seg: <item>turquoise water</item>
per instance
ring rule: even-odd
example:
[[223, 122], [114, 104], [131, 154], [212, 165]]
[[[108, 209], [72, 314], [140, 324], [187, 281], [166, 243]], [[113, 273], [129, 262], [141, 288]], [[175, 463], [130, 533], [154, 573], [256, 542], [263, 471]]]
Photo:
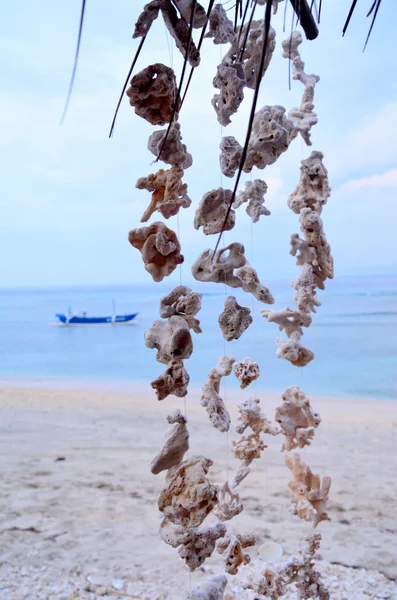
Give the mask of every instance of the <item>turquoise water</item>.
[[[194, 387], [202, 385], [208, 371], [224, 351], [237, 358], [252, 356], [261, 366], [260, 388], [277, 392], [294, 383], [302, 386], [307, 393], [370, 398], [397, 398], [397, 276], [391, 277], [340, 278], [329, 283], [326, 292], [320, 292], [321, 306], [314, 318], [311, 328], [305, 331], [304, 341], [315, 353], [315, 360], [303, 370], [275, 357], [275, 339], [279, 334], [277, 326], [266, 322], [258, 312], [263, 306], [242, 292], [228, 289], [227, 294], [234, 293], [240, 303], [253, 309], [254, 322], [240, 340], [229, 343], [223, 341], [217, 321], [225, 296], [224, 286], [192, 283], [193, 289], [203, 292], [203, 308], [200, 317], [204, 334], [193, 335], [195, 348], [192, 357], [185, 363]], [[143, 335], [153, 319], [158, 318], [158, 297], [170, 291], [175, 283], [102, 288], [78, 288], [0, 291], [0, 380], [33, 380], [43, 383], [54, 380], [123, 382], [146, 381], [159, 375], [164, 367], [155, 361], [155, 352], [144, 347]], [[54, 325], [55, 312], [66, 312], [70, 305], [76, 311], [87, 310], [90, 315], [111, 314], [112, 298], [116, 299], [118, 313], [139, 311], [140, 317], [136, 325], [126, 326], [58, 327]], [[293, 290], [289, 286], [268, 282], [276, 299], [275, 307], [280, 308], [291, 304]], [[228, 386], [236, 386], [236, 379], [229, 377]]]

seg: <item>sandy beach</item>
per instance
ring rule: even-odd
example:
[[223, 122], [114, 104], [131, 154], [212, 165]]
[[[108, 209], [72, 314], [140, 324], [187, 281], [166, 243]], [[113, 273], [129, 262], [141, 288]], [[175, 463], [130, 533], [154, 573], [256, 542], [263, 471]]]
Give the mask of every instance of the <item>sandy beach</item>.
[[[184, 400], [170, 398], [158, 403], [150, 389], [133, 388], [132, 393], [110, 390], [41, 389], [24, 387], [1, 387], [0, 392], [0, 447], [1, 459], [0, 516], [0, 599], [5, 600], [81, 600], [138, 598], [144, 600], [185, 599], [190, 587], [221, 570], [221, 558], [216, 554], [191, 576], [175, 550], [163, 543], [158, 537], [159, 513], [155, 502], [164, 482], [164, 474], [153, 476], [148, 465], [162, 445], [167, 430], [166, 415], [175, 408], [186, 409]], [[396, 476], [397, 404], [393, 402], [311, 398], [313, 407], [322, 417], [313, 445], [300, 452], [316, 473], [333, 476], [329, 508], [330, 521], [321, 523], [318, 528], [323, 537], [319, 567], [330, 587], [331, 599], [397, 598], [397, 525], [396, 514], [397, 480]], [[230, 525], [231, 530], [245, 533], [256, 532], [258, 541], [273, 540], [283, 545], [285, 557], [296, 551], [311, 527], [290, 513], [289, 472], [285, 466], [279, 439], [268, 436], [268, 447], [239, 488], [245, 509]], [[238, 465], [229, 448], [237, 433], [222, 434], [210, 427], [198, 393], [189, 394], [186, 404], [192, 454], [203, 454], [215, 460], [210, 476], [214, 483], [221, 483]], [[272, 419], [280, 397], [249, 390], [241, 395], [229, 392], [227, 401], [234, 423], [236, 416], [236, 401], [253, 393], [261, 398], [262, 410]], [[284, 598], [294, 598], [292, 592]]]

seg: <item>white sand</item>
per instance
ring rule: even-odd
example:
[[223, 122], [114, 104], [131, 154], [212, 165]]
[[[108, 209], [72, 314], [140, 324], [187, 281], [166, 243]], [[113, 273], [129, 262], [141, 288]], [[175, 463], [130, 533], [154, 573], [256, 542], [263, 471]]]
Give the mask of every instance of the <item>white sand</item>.
[[[133, 394], [100, 391], [0, 388], [0, 443], [1, 465], [0, 509], [0, 599], [7, 600], [126, 598], [152, 599], [185, 597], [190, 585], [188, 572], [175, 550], [162, 543], [158, 536], [159, 515], [155, 502], [165, 475], [152, 476], [148, 464], [161, 446], [168, 427], [164, 417], [177, 406], [184, 410], [184, 400], [169, 399], [159, 403], [148, 390], [136, 389]], [[397, 404], [391, 402], [312, 399], [313, 406], [322, 417], [313, 445], [302, 451], [303, 458], [321, 475], [330, 474], [333, 479], [329, 509], [331, 521], [319, 524], [318, 530], [323, 536], [321, 569], [330, 585], [333, 599], [397, 598], [397, 530], [396, 515], [397, 483], [396, 443], [397, 437]], [[240, 487], [245, 509], [230, 525], [232, 530], [244, 533], [256, 531], [259, 541], [270, 539], [280, 543], [287, 554], [295, 552], [311, 528], [289, 512], [289, 472], [279, 451], [280, 439], [268, 437], [269, 447]], [[232, 432], [228, 437], [210, 427], [205, 412], [194, 393], [186, 402], [191, 436], [191, 453], [203, 453], [216, 461], [211, 476], [214, 482], [220, 482], [238, 465], [227, 446], [236, 435]], [[199, 571], [192, 574], [192, 585], [220, 570], [220, 559], [212, 557]], [[272, 419], [278, 398], [260, 394], [263, 411]], [[228, 403], [235, 418], [235, 399], [229, 392]]]

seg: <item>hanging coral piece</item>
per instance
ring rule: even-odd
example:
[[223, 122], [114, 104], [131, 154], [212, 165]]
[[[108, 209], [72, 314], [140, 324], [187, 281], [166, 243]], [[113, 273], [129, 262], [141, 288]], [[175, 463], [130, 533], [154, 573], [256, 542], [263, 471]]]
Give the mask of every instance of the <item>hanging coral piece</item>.
[[221, 249], [218, 249], [215, 253], [210, 249], [205, 250], [192, 265], [192, 273], [194, 278], [199, 281], [208, 282], [224, 283], [234, 288], [242, 287], [242, 279], [234, 271], [246, 264], [245, 250], [242, 244], [235, 242]]
[[301, 267], [299, 276], [297, 280], [292, 282], [292, 286], [295, 290], [294, 301], [297, 306], [299, 311], [301, 314], [305, 313], [316, 312], [316, 307], [322, 306], [317, 297], [314, 273], [312, 265], [305, 264]]
[[191, 200], [187, 193], [187, 184], [182, 183], [182, 178], [184, 174], [183, 168], [178, 165], [174, 165], [171, 169], [167, 170], [160, 169], [157, 173], [144, 177], [138, 179], [135, 187], [139, 189], [144, 189], [152, 193], [151, 202], [141, 218], [141, 222], [147, 222], [155, 211], [159, 211], [163, 217], [167, 219], [177, 214], [180, 208], [188, 208], [191, 204]]
[[303, 335], [302, 327], [309, 327], [312, 321], [310, 314], [303, 314], [288, 307], [278, 311], [261, 310], [262, 316], [266, 318], [268, 322], [273, 322], [277, 324], [280, 331], [285, 330], [286, 335], [290, 338], [293, 333], [297, 332], [301, 335]]
[[255, 536], [251, 534], [252, 535], [230, 535], [221, 540], [217, 544], [217, 552], [223, 556], [225, 567], [225, 571], [231, 575], [236, 575], [240, 566], [248, 564], [251, 560], [250, 554], [244, 552], [244, 549], [254, 546], [256, 542]]
[[282, 446], [281, 451], [285, 450], [289, 451], [298, 447], [302, 448], [310, 445], [314, 436], [315, 430], [321, 422], [320, 416], [312, 410], [309, 399], [301, 389], [297, 386], [291, 386], [283, 392], [282, 396], [283, 404], [276, 409], [275, 420], [279, 425], [285, 437], [285, 441]]
[[239, 305], [234, 296], [228, 296], [225, 301], [224, 310], [220, 315], [218, 319], [219, 325], [223, 336], [226, 341], [236, 340], [239, 339], [244, 332], [253, 321], [250, 309]]
[[278, 348], [276, 354], [278, 358], [283, 358], [288, 361], [293, 365], [299, 367], [304, 367], [312, 361], [314, 357], [314, 353], [300, 343], [301, 335], [299, 332], [291, 333], [290, 339], [286, 341], [277, 337], [276, 341]]
[[[192, 13], [193, 5], [193, 0], [172, 0], [175, 5], [183, 18], [188, 23], [190, 23]], [[207, 17], [206, 12], [202, 5], [197, 2], [195, 3], [193, 20], [192, 22], [193, 28], [200, 28], [204, 26], [207, 21]]]
[[213, 514], [222, 521], [230, 520], [242, 512], [243, 506], [239, 494], [231, 489], [229, 482], [225, 482], [222, 486], [218, 486], [218, 503], [213, 510]]
[[239, 414], [236, 426], [236, 433], [243, 434], [248, 427], [256, 434], [263, 433], [272, 435], [276, 435], [281, 432], [275, 427], [272, 424], [261, 411], [260, 400], [256, 399], [248, 398], [238, 405]]
[[160, 8], [159, 0], [153, 0], [145, 5], [143, 11], [139, 16], [134, 28], [133, 38], [144, 37], [148, 34], [152, 24], [159, 14]]
[[184, 417], [178, 408], [167, 417], [168, 424], [174, 424], [169, 433], [166, 441], [161, 451], [151, 462], [151, 471], [153, 474], [157, 474], [181, 463], [184, 455], [189, 450], [189, 433], [186, 425], [187, 421], [186, 417]]
[[236, 36], [232, 21], [228, 18], [225, 10], [220, 3], [213, 6], [209, 18], [209, 29], [205, 36], [207, 38], [212, 38], [214, 44], [218, 45], [233, 42]]
[[216, 367], [210, 370], [207, 380], [202, 388], [201, 405], [206, 408], [211, 424], [217, 429], [222, 432], [228, 431], [230, 427], [230, 417], [223, 400], [219, 395], [220, 387], [220, 382], [223, 377], [230, 375], [235, 359], [225, 355], [219, 358]]
[[228, 64], [221, 63], [217, 68], [217, 73], [213, 80], [213, 86], [221, 91], [219, 94], [215, 94], [211, 102], [217, 115], [217, 120], [221, 125], [226, 126], [231, 122], [230, 117], [237, 112], [240, 105], [244, 98], [244, 88], [246, 84], [245, 74], [243, 67], [240, 63]]
[[128, 239], [131, 245], [139, 250], [141, 253], [145, 269], [151, 274], [154, 281], [159, 282], [172, 273], [179, 264], [183, 263], [185, 257], [180, 253], [181, 247], [177, 235], [162, 222], [154, 222], [151, 226], [133, 229], [129, 232]]
[[217, 190], [213, 190], [205, 194], [196, 210], [194, 221], [194, 226], [197, 230], [202, 226], [204, 235], [209, 235], [231, 230], [235, 224], [235, 214], [234, 210], [228, 210], [233, 194], [231, 190], [226, 190], [222, 188], [218, 188]]
[[189, 359], [193, 351], [193, 344], [188, 324], [184, 318], [179, 316], [172, 316], [166, 321], [155, 320], [150, 329], [145, 332], [144, 340], [147, 347], [153, 349], [157, 349], [156, 360], [161, 363], [167, 364], [174, 359]]
[[246, 573], [246, 577], [242, 582], [242, 588], [251, 590], [256, 594], [275, 600], [284, 596], [287, 592], [287, 586], [295, 583], [296, 589], [296, 596], [297, 600], [306, 600], [310, 598], [317, 598], [320, 600], [329, 600], [330, 596], [321, 579], [320, 573], [315, 570], [313, 558], [315, 553], [319, 550], [321, 538], [320, 534], [314, 534], [306, 538], [306, 543], [303, 549], [299, 551], [298, 556], [293, 556], [286, 561], [271, 567], [265, 563], [265, 568], [262, 563], [257, 560], [256, 569]]
[[147, 146], [150, 152], [164, 162], [171, 165], [178, 165], [185, 169], [189, 168], [193, 162], [191, 154], [188, 153], [186, 145], [182, 143], [182, 139], [180, 131], [180, 123], [175, 121], [172, 124], [169, 129], [157, 130], [150, 135]]
[[183, 317], [191, 329], [196, 333], [202, 333], [199, 320], [195, 317], [201, 309], [202, 293], [193, 292], [188, 286], [178, 285], [169, 294], [160, 300], [160, 316], [163, 318], [168, 318], [175, 315]]
[[258, 179], [246, 182], [244, 191], [239, 192], [234, 203], [234, 207], [237, 209], [244, 203], [248, 202], [246, 210], [247, 214], [251, 217], [253, 223], [257, 223], [262, 215], [268, 216], [272, 213], [264, 206], [264, 197], [267, 191], [267, 185], [263, 180]]
[[285, 460], [287, 467], [292, 471], [293, 479], [288, 485], [291, 490], [294, 494], [294, 514], [298, 514], [299, 518], [313, 523], [313, 527], [317, 527], [320, 522], [329, 518], [325, 510], [325, 506], [327, 502], [332, 479], [328, 476], [323, 478], [322, 483], [319, 476], [313, 474], [309, 466], [301, 459], [299, 453], [295, 453], [285, 455]]
[[151, 387], [155, 390], [158, 400], [160, 401], [172, 394], [178, 397], [185, 397], [187, 394], [187, 389], [190, 379], [189, 375], [184, 367], [182, 359], [173, 359], [169, 361], [166, 371], [156, 379], [151, 382]]
[[175, 108], [177, 113], [178, 106], [175, 106], [177, 94], [177, 87], [175, 73], [172, 69], [161, 63], [156, 63], [147, 67], [135, 75], [130, 82], [130, 86], [126, 92], [131, 106], [135, 107], [135, 113], [143, 118], [153, 125], [164, 125], [170, 122]]
[[289, 198], [288, 203], [289, 208], [298, 215], [303, 208], [309, 208], [321, 214], [323, 206], [327, 203], [331, 190], [329, 186], [328, 176], [328, 172], [322, 161], [324, 155], [318, 151], [313, 151], [307, 159], [301, 161], [300, 180], [296, 188]]
[[208, 469], [213, 465], [213, 461], [203, 456], [193, 456], [169, 470], [166, 477], [166, 486], [159, 495], [158, 504], [159, 509], [171, 522], [184, 528], [198, 527], [212, 510], [217, 502], [217, 488], [211, 484], [207, 478]]
[[259, 278], [255, 269], [249, 264], [245, 264], [243, 267], [239, 268], [236, 272], [237, 276], [242, 280], [242, 286], [243, 291], [253, 294], [256, 299], [261, 302], [267, 304], [274, 304], [274, 299], [269, 289], [260, 282]]
[[192, 67], [197, 67], [200, 63], [200, 56], [199, 52], [190, 36], [189, 27], [191, 11], [187, 20], [183, 18], [179, 18], [175, 9], [170, 0], [158, 0], [162, 13], [165, 25], [175, 42], [176, 46], [181, 53], [184, 59], [186, 56], [188, 61]]
[[240, 388], [244, 389], [254, 381], [259, 378], [260, 372], [259, 365], [254, 361], [250, 358], [247, 357], [234, 364], [233, 370], [235, 375], [240, 383]]

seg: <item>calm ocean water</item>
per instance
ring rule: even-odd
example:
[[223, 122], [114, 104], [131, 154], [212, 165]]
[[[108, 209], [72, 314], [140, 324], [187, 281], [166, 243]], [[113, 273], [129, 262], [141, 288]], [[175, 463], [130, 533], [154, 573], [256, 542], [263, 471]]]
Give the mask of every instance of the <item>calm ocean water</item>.
[[[195, 350], [186, 365], [193, 387], [199, 387], [226, 346], [226, 353], [237, 358], [250, 356], [259, 362], [261, 369], [260, 388], [272, 391], [282, 391], [287, 385], [300, 384], [307, 393], [370, 398], [397, 398], [397, 277], [357, 277], [331, 282], [325, 292], [320, 292], [321, 305], [310, 329], [305, 331], [304, 341], [315, 353], [315, 360], [304, 369], [299, 369], [276, 357], [275, 339], [279, 334], [277, 326], [266, 322], [258, 311], [264, 306], [242, 292], [228, 289], [227, 294], [234, 294], [240, 303], [253, 309], [254, 322], [239, 341], [225, 343], [216, 322], [226, 296], [224, 286], [193, 283], [194, 290], [203, 292], [203, 308], [200, 317], [205, 335], [193, 335]], [[57, 380], [122, 383], [151, 380], [162, 372], [164, 367], [155, 361], [155, 352], [144, 347], [143, 335], [153, 319], [158, 318], [158, 298], [171, 290], [174, 284], [154, 284], [102, 288], [77, 288], [6, 291], [0, 292], [0, 380], [34, 380], [41, 383]], [[116, 300], [118, 313], [139, 311], [140, 317], [135, 325], [126, 326], [59, 327], [54, 325], [55, 312], [67, 312], [69, 305], [76, 311], [87, 310], [90, 315], [111, 314], [112, 298]], [[293, 291], [289, 286], [269, 283], [276, 299], [275, 308], [291, 305]], [[236, 379], [230, 376], [227, 385], [236, 386]]]

